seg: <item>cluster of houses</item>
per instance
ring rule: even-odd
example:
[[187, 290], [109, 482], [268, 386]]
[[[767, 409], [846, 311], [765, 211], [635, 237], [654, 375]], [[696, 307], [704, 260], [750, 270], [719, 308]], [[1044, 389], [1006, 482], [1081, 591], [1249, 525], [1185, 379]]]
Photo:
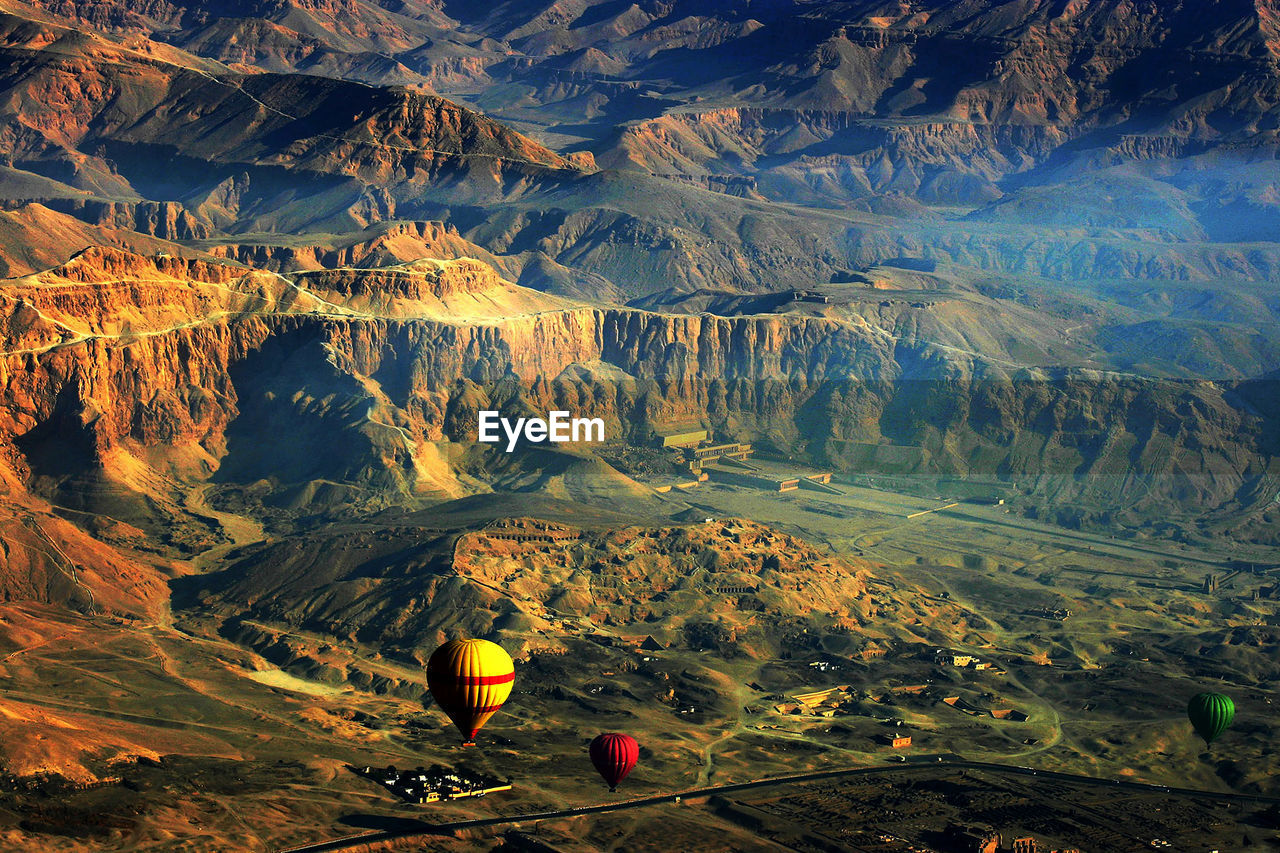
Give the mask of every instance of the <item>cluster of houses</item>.
[[484, 795], [513, 788], [510, 780], [503, 780], [463, 771], [454, 771], [436, 764], [429, 768], [420, 767], [402, 771], [395, 767], [377, 768], [366, 766], [357, 770], [358, 774], [379, 783], [401, 798], [412, 803], [423, 804]]
[[968, 668], [978, 671], [992, 670], [995, 666], [991, 662], [983, 661], [977, 656], [938, 649], [935, 653], [934, 661], [937, 665], [961, 668]]
[[[823, 690], [794, 695], [789, 700], [774, 705], [773, 709], [776, 713], [790, 715], [810, 715], [822, 717], [835, 717], [848, 712], [847, 705], [856, 699], [849, 686], [845, 685]], [[903, 749], [912, 745], [912, 736], [903, 730], [901, 720], [891, 720], [890, 725], [896, 727], [872, 737], [876, 743], [895, 749]]]
[[1065, 608], [1037, 607], [1039, 608], [1030, 608], [1023, 612], [1027, 615], [1057, 621], [1065, 621], [1073, 615], [1073, 611]]

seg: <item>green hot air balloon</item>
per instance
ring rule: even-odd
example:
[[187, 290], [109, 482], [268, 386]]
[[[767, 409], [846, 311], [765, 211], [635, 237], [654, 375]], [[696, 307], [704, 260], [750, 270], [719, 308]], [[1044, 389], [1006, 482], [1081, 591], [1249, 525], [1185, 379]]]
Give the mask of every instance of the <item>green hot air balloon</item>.
[[1234, 717], [1235, 709], [1234, 703], [1228, 696], [1219, 693], [1203, 692], [1194, 696], [1188, 704], [1187, 714], [1196, 732], [1204, 739], [1207, 746], [1230, 726]]

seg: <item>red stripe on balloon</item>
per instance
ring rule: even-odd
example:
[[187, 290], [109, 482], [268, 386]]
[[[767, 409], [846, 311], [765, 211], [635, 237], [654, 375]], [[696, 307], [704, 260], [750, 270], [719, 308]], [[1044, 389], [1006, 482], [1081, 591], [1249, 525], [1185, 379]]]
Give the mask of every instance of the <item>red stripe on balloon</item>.
[[463, 676], [441, 673], [437, 677], [453, 686], [472, 686], [506, 684], [514, 681], [514, 671], [503, 675], [481, 676]]

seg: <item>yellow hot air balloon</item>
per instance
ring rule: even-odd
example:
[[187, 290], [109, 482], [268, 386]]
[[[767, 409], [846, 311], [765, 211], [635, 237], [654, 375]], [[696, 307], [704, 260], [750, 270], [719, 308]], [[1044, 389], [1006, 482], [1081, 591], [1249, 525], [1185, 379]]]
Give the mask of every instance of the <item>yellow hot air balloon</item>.
[[428, 688], [436, 702], [455, 724], [464, 737], [464, 745], [474, 744], [475, 735], [500, 708], [510, 695], [514, 679], [514, 666], [511, 658], [501, 647], [489, 641], [477, 639], [455, 639], [444, 644], [431, 655], [427, 665]]

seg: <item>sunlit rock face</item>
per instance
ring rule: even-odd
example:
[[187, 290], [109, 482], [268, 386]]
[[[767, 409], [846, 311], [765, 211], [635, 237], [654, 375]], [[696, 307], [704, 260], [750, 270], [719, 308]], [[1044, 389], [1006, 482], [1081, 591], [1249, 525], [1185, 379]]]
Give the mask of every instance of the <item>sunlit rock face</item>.
[[[116, 249], [91, 248], [61, 266], [7, 284], [4, 440], [13, 478], [72, 500], [86, 478], [109, 481], [129, 494], [147, 494], [160, 478], [250, 483], [265, 479], [281, 489], [320, 479], [354, 484], [392, 502], [465, 494], [483, 486], [487, 462], [466, 461], [482, 409], [524, 415], [561, 409], [604, 420], [608, 437], [645, 446], [671, 423], [694, 423], [843, 471], [1001, 479], [1066, 507], [1089, 502], [1095, 515], [1165, 506], [1184, 511], [1246, 502], [1265, 480], [1274, 412], [1273, 383], [1160, 378], [1076, 367], [1016, 366], [999, 356], [1004, 338], [972, 293], [947, 327], [927, 325], [923, 315], [946, 316], [947, 293], [934, 294], [935, 308], [886, 307], [874, 287], [868, 298], [882, 313], [691, 314], [588, 306], [514, 285], [477, 260], [422, 261], [370, 270], [344, 268], [283, 275], [200, 259], [143, 256]], [[939, 342], [970, 328], [993, 335], [985, 356]]]

